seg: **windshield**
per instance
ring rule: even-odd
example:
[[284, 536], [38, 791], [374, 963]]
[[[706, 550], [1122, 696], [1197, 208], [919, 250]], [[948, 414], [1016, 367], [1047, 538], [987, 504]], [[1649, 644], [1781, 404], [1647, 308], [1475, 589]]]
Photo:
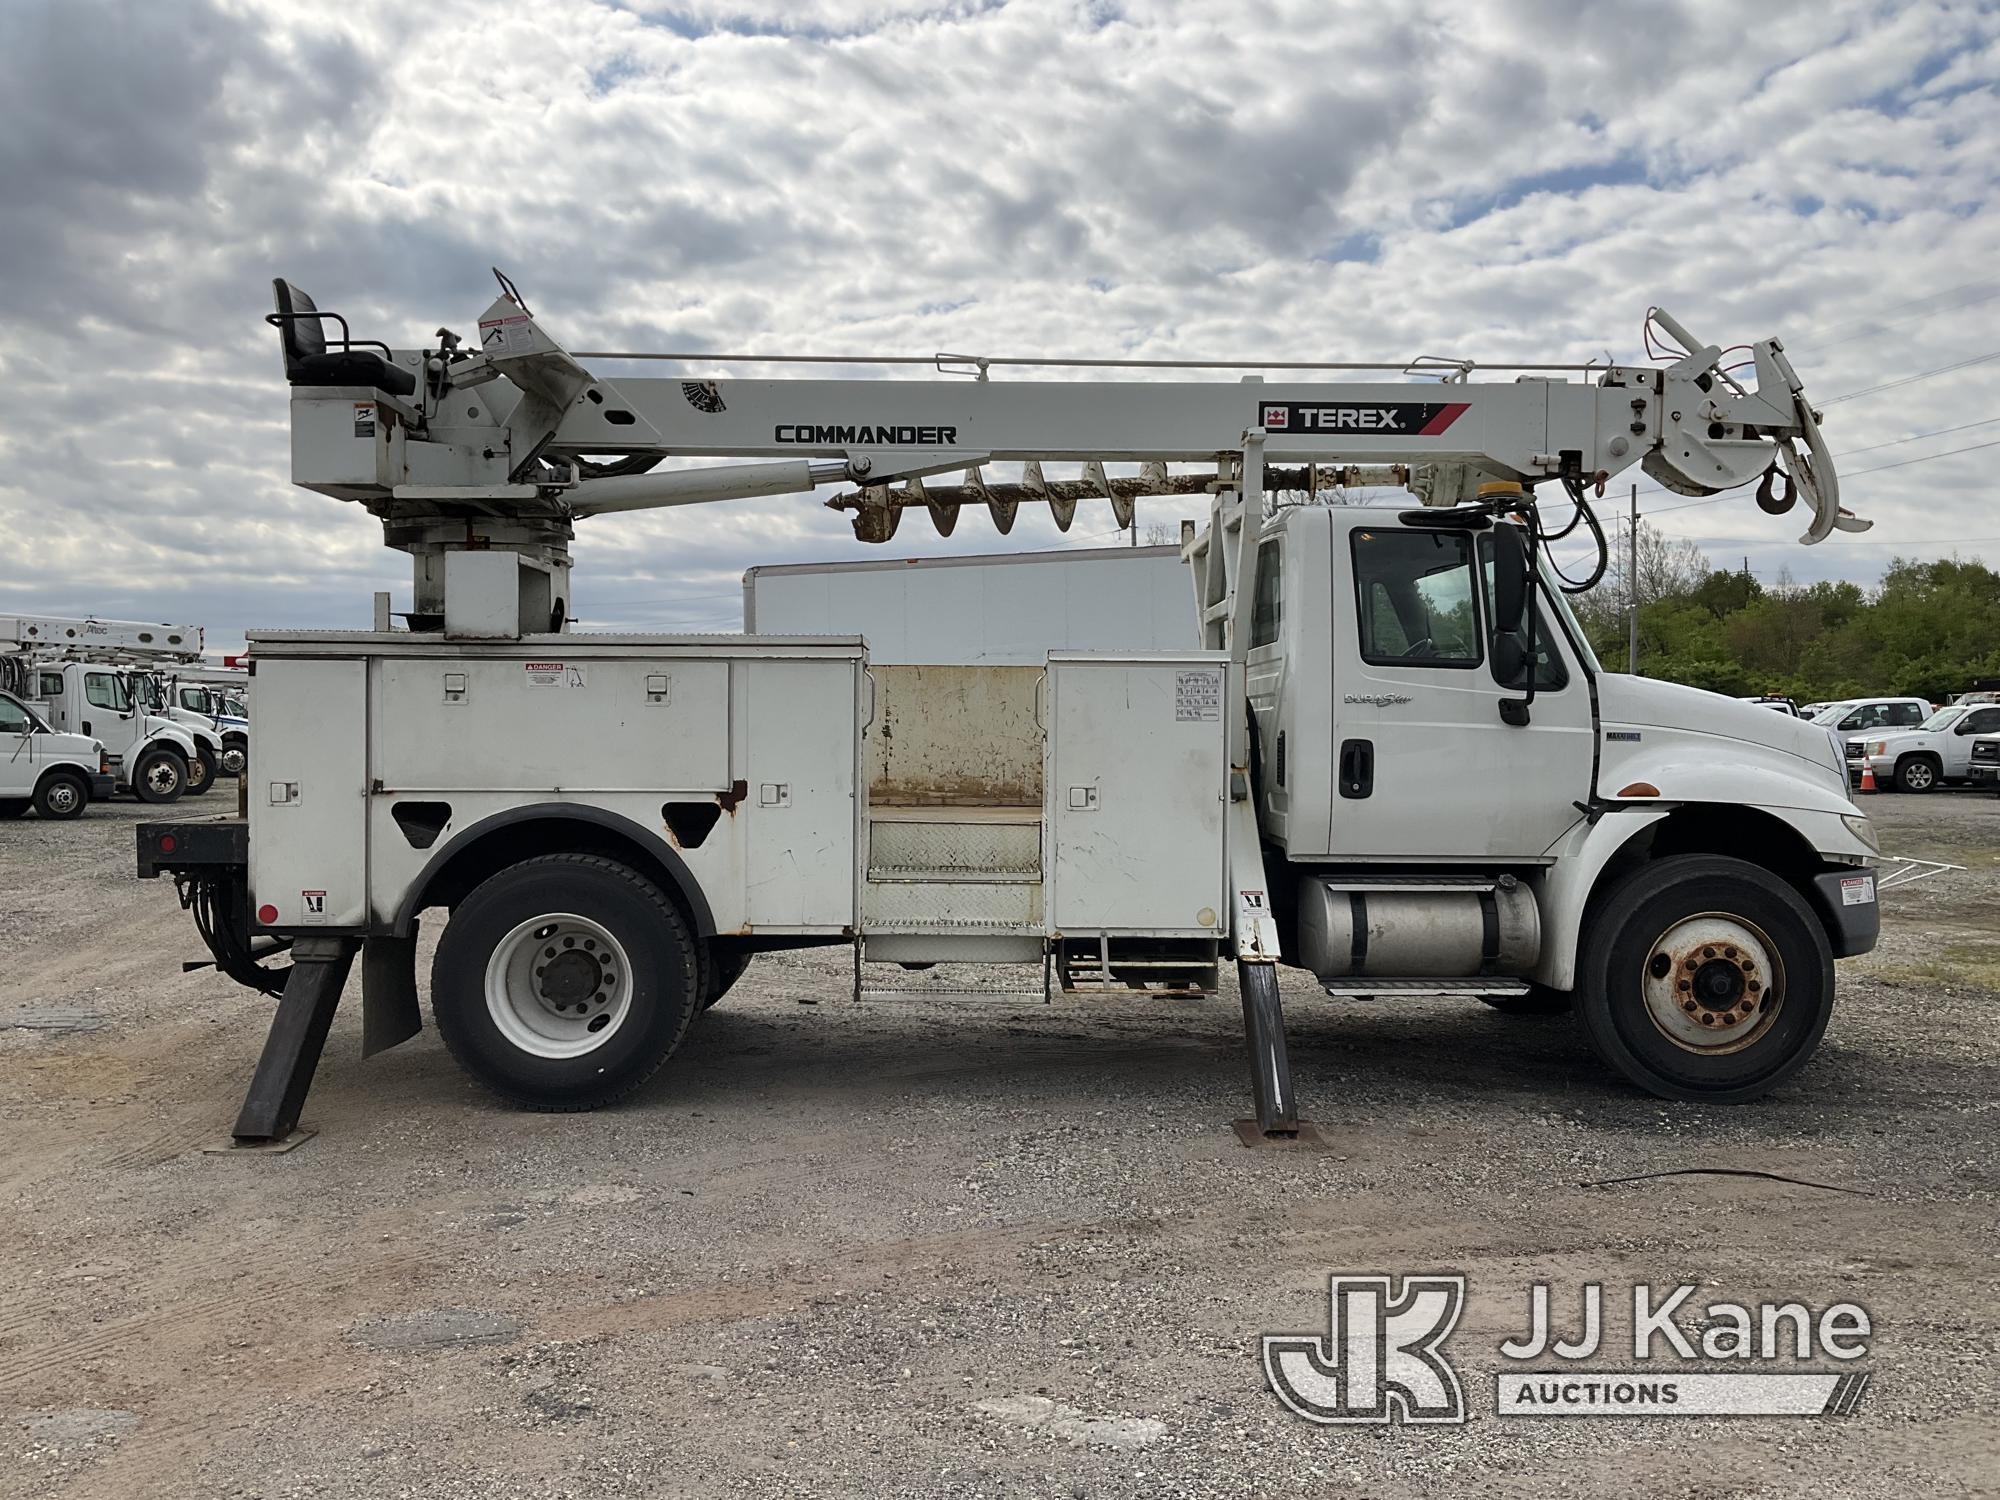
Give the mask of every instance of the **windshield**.
[[1813, 718], [1812, 723], [1830, 726], [1836, 724], [1854, 709], [1858, 700], [1849, 700], [1824, 706]]
[[1962, 705], [1940, 709], [1918, 727], [1925, 731], [1937, 731], [1948, 727], [1967, 711]]

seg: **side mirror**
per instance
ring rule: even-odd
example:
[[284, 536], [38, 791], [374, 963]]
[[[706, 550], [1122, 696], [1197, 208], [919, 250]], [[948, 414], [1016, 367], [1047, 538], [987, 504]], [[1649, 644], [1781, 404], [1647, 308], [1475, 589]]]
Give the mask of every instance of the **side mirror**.
[[1522, 725], [1528, 723], [1528, 706], [1534, 699], [1535, 626], [1530, 543], [1525, 530], [1513, 524], [1497, 524], [1493, 529], [1492, 625], [1489, 643], [1494, 677], [1504, 687], [1525, 689], [1520, 700], [1503, 700], [1500, 706], [1501, 717], [1509, 724]]

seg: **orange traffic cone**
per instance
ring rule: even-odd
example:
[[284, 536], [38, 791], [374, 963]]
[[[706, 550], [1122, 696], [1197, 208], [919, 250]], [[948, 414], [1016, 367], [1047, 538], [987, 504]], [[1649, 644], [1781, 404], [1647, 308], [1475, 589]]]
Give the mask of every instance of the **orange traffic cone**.
[[1857, 793], [1877, 793], [1878, 788], [1871, 764], [1864, 758], [1862, 771]]

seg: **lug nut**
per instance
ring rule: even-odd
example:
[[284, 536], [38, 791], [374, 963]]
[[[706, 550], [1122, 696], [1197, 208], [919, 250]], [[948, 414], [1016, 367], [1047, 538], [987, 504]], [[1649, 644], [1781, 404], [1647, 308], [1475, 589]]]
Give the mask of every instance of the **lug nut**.
[[1700, 1017], [1700, 1023], [1704, 1026], [1711, 1027], [1716, 1024], [1716, 1018], [1713, 1012], [1704, 1011]]
[[1696, 1002], [1691, 999], [1683, 1001], [1683, 1010], [1689, 1012], [1694, 1012], [1697, 1008]]

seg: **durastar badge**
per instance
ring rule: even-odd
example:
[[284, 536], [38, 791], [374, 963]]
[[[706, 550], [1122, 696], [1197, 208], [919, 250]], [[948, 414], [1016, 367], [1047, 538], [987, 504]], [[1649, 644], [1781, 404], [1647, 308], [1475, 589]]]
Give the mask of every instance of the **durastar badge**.
[[1393, 402], [1334, 402], [1330, 403], [1266, 402], [1258, 405], [1258, 421], [1267, 431], [1310, 436], [1356, 435], [1437, 436], [1448, 430], [1468, 408], [1469, 403]]

